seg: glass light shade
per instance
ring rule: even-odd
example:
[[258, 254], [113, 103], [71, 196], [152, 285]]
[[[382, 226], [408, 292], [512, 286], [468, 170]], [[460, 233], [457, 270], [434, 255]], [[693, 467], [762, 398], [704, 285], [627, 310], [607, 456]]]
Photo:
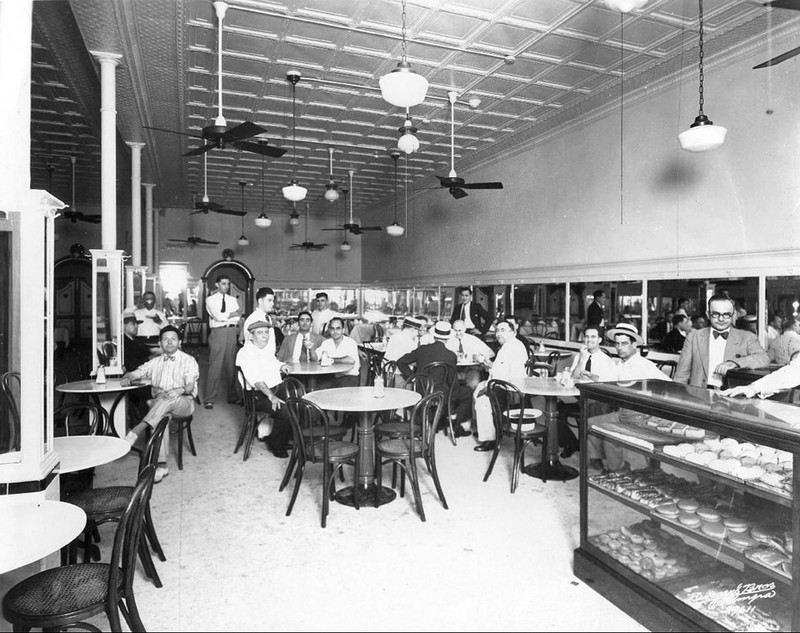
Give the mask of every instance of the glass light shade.
[[266, 214], [262, 213], [255, 219], [255, 225], [260, 228], [264, 229], [265, 228], [270, 228], [272, 221]]
[[295, 211], [290, 214], [289, 224], [292, 226], [296, 226], [300, 224], [299, 218]]
[[237, 243], [240, 246], [248, 246], [249, 242], [248, 238], [244, 235], [243, 235], [238, 238]]
[[689, 129], [679, 134], [678, 138], [681, 148], [686, 151], [695, 152], [700, 152], [712, 150], [721, 146], [724, 142], [727, 132], [727, 128], [713, 124], [705, 115], [699, 115]]
[[400, 150], [407, 154], [411, 154], [419, 149], [420, 145], [419, 141], [413, 133], [406, 132], [399, 138], [397, 146], [399, 150]]
[[296, 180], [292, 179], [288, 185], [283, 187], [282, 190], [283, 195], [288, 201], [296, 202], [305, 199], [307, 193], [307, 189], [298, 185]]
[[399, 237], [403, 235], [405, 231], [404, 227], [395, 221], [390, 225], [385, 228], [387, 234], [393, 237]]
[[334, 185], [326, 185], [326, 190], [324, 194], [325, 199], [330, 202], [336, 202], [340, 196], [337, 190]]
[[345, 240], [340, 246], [340, 250], [344, 251], [345, 252], [350, 251], [352, 248], [351, 244]]
[[627, 13], [635, 9], [639, 9], [645, 5], [648, 0], [605, 0], [606, 5], [611, 9], [623, 13]]
[[424, 101], [428, 87], [428, 81], [423, 77], [412, 70], [407, 62], [402, 60], [394, 70], [378, 79], [383, 99], [392, 105], [405, 108], [415, 106]]

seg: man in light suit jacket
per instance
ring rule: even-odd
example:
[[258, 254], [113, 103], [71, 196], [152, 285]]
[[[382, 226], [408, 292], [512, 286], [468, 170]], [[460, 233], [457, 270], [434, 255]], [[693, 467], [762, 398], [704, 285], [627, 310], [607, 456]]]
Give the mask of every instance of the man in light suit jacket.
[[476, 336], [484, 337], [488, 331], [492, 323], [492, 319], [488, 313], [481, 304], [472, 301], [472, 290], [468, 287], [464, 287], [459, 290], [459, 295], [460, 303], [455, 306], [450, 321], [451, 325], [458, 319], [464, 321], [467, 327], [467, 332]]
[[[325, 340], [322, 335], [316, 334], [311, 331], [312, 323], [312, 314], [308, 311], [301, 311], [298, 316], [298, 321], [299, 331], [291, 334], [285, 337], [276, 356], [282, 362], [287, 363], [301, 360], [311, 360], [311, 352], [317, 348]], [[307, 351], [304, 355], [303, 351], [304, 347]]]
[[698, 330], [694, 330], [689, 333], [683, 346], [674, 377], [675, 382], [701, 387], [722, 388], [724, 377], [729, 370], [739, 367], [756, 368], [769, 366], [770, 358], [752, 332], [731, 327], [736, 313], [732, 300], [723, 295], [713, 295], [709, 301], [709, 315], [711, 326]]

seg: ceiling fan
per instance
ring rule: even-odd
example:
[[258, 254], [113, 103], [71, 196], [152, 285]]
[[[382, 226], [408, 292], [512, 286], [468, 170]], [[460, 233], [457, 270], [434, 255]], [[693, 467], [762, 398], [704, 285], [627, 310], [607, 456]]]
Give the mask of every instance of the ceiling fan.
[[311, 250], [320, 250], [324, 248], [329, 244], [325, 243], [320, 245], [308, 240], [308, 203], [306, 203], [305, 222], [305, 230], [304, 241], [301, 243], [295, 243], [291, 244], [290, 249], [294, 250], [298, 249]]
[[198, 244], [205, 245], [216, 245], [221, 242], [216, 241], [212, 241], [193, 235], [185, 239], [169, 238], [167, 242], [182, 243], [188, 243], [193, 246]]
[[500, 182], [466, 183], [464, 179], [458, 177], [454, 167], [454, 108], [457, 96], [456, 92], [452, 91], [448, 93], [451, 109], [451, 169], [447, 178], [436, 175], [439, 180], [442, 187], [449, 189], [450, 194], [456, 199], [464, 198], [468, 195], [464, 189], [502, 189], [504, 185]]
[[[350, 201], [349, 222], [346, 222], [338, 228], [323, 228], [322, 231], [333, 231], [344, 230], [356, 235], [360, 235], [367, 231], [381, 231], [384, 229], [379, 226], [361, 226], [353, 221], [353, 197], [351, 194]], [[349, 192], [352, 194], [353, 190], [353, 180], [354, 170], [349, 170], [350, 186]]]
[[219, 204], [210, 201], [207, 191], [207, 153], [204, 156], [204, 194], [202, 200], [194, 204], [196, 210], [191, 212], [190, 215], [198, 214], [199, 213], [208, 214], [209, 211], [217, 213], [238, 216], [246, 215], [244, 211], [236, 211], [225, 209]]
[[[72, 201], [70, 206], [60, 211], [59, 216], [69, 220], [73, 223], [80, 221], [96, 224], [101, 223], [101, 215], [97, 214], [87, 215], [77, 210], [75, 206], [75, 168], [77, 157], [70, 155], [70, 159], [72, 166]], [[55, 169], [51, 164], [47, 169], [50, 181], [49, 188], [52, 192], [52, 177]]]
[[[800, 46], [753, 67], [753, 69], [759, 69], [776, 65], [800, 54]], [[774, 1], [764, 3], [764, 6], [771, 8], [800, 11], [800, 0], [772, 0]]]
[[223, 22], [228, 6], [227, 2], [215, 1], [213, 5], [215, 9], [218, 21], [218, 115], [213, 124], [203, 128], [201, 135], [155, 127], [143, 126], [144, 128], [203, 139], [204, 144], [183, 154], [184, 157], [203, 154], [215, 149], [225, 149], [226, 146], [231, 145], [239, 149], [275, 158], [283, 156], [287, 150], [272, 146], [265, 142], [254, 143], [244, 140], [260, 134], [265, 134], [267, 130], [254, 123], [246, 121], [229, 129], [222, 112], [222, 38]]

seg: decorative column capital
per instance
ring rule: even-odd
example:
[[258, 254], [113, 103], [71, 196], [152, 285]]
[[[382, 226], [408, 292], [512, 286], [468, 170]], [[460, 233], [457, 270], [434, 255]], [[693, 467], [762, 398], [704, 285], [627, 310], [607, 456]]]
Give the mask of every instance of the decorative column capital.
[[89, 51], [100, 63], [109, 63], [116, 67], [120, 64], [122, 59], [122, 55], [113, 53], [98, 51]]
[[143, 142], [136, 142], [126, 141], [126, 144], [134, 150], [141, 150], [146, 144]]

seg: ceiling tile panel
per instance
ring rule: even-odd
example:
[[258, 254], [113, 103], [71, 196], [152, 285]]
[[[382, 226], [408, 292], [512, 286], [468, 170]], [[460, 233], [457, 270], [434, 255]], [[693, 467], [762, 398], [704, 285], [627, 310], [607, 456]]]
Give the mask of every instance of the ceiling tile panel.
[[605, 9], [601, 3], [596, 3], [594, 6], [588, 7], [584, 10], [574, 14], [565, 20], [559, 25], [559, 29], [563, 31], [568, 31], [579, 36], [597, 40], [601, 39], [608, 33], [619, 28], [621, 18], [622, 14]]
[[524, 52], [530, 55], [539, 57], [541, 56], [559, 61], [565, 61], [572, 58], [586, 43], [576, 38], [571, 38], [555, 35], [550, 35], [535, 42], [526, 48]]
[[477, 44], [495, 48], [505, 54], [510, 54], [519, 49], [519, 47], [531, 38], [531, 32], [529, 29], [505, 24], [496, 24], [486, 28], [476, 40]]
[[521, 0], [518, 5], [510, 10], [509, 17], [515, 18], [537, 24], [543, 27], [547, 27], [563, 18], [577, 9], [575, 3], [568, 0]]

